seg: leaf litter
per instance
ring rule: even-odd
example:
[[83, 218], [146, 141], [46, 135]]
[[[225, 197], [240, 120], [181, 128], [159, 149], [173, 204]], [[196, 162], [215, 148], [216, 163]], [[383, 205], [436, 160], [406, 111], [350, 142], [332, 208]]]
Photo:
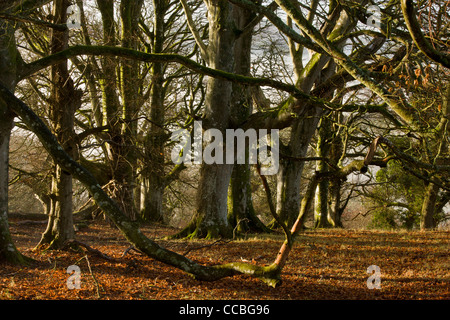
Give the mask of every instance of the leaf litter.
[[[210, 282], [197, 281], [182, 271], [149, 258], [130, 248], [129, 244], [118, 231], [103, 221], [96, 221], [76, 233], [77, 240], [102, 253], [104, 257], [83, 247], [78, 250], [62, 250], [56, 251], [34, 250], [46, 225], [30, 224], [16, 224], [12, 221], [11, 232], [17, 247], [24, 254], [35, 259], [37, 263], [29, 267], [18, 267], [0, 263], [0, 299], [82, 299], [86, 300], [107, 299], [154, 299], [158, 300], [199, 299], [291, 299], [299, 300], [346, 299], [390, 299], [421, 299], [450, 300], [450, 260], [449, 249], [450, 239], [448, 231], [411, 232], [364, 231], [339, 229], [327, 230], [310, 230], [300, 233], [282, 275], [283, 284], [276, 288], [270, 288], [257, 279], [241, 275]], [[187, 241], [181, 240], [161, 240], [165, 236], [177, 231], [163, 226], [143, 226], [142, 231], [162, 245], [181, 254], [186, 252], [189, 258], [208, 265], [229, 262], [244, 261], [261, 265], [271, 264], [284, 240], [281, 235], [252, 235], [244, 239], [232, 241], [202, 240]], [[381, 289], [368, 289], [367, 280], [371, 275], [367, 273], [367, 268], [372, 265], [380, 266]], [[67, 282], [71, 275], [66, 272], [68, 267], [75, 264], [80, 268], [81, 289], [68, 289]]]

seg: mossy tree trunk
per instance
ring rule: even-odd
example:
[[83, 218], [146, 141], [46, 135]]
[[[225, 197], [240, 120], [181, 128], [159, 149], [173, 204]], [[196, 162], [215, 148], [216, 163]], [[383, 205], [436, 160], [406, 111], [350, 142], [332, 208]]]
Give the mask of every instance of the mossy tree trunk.
[[259, 219], [253, 206], [252, 195], [252, 187], [250, 182], [251, 176], [251, 170], [250, 165], [246, 164], [234, 165], [231, 178], [229, 194], [229, 206], [228, 219], [230, 224], [237, 233], [256, 232], [270, 232], [271, 230]]
[[[301, 182], [304, 165], [304, 161], [300, 161], [293, 159], [306, 157], [310, 142], [315, 133], [321, 117], [323, 110], [315, 106], [308, 103], [301, 103], [296, 100], [286, 102], [292, 104], [290, 108], [297, 111], [298, 117], [291, 126], [292, 130], [289, 143], [283, 150], [289, 157], [281, 157], [280, 168], [277, 178], [277, 214], [289, 229], [292, 225], [299, 211], [300, 205]], [[301, 59], [303, 52], [303, 48], [291, 49], [292, 55], [296, 66], [297, 86], [305, 92], [309, 93], [315, 84], [318, 85], [321, 81], [325, 81], [332, 75], [333, 71], [329, 67], [325, 68], [330, 61], [329, 57], [316, 53], [310, 60], [307, 65], [303, 67], [299, 59]], [[276, 226], [274, 222], [270, 226]]]
[[[117, 59], [103, 55], [100, 59], [101, 70], [98, 74], [98, 80], [100, 85], [102, 96], [102, 125], [109, 126], [106, 135], [108, 141], [103, 148], [106, 155], [105, 159], [108, 166], [108, 179], [105, 181], [108, 185], [109, 194], [114, 198], [121, 207], [123, 211], [127, 213], [127, 208], [123, 205], [122, 198], [116, 191], [116, 187], [122, 189], [119, 191], [124, 192], [124, 185], [122, 181], [123, 164], [121, 164], [123, 143], [121, 132], [121, 118], [122, 112], [120, 104], [118, 82], [118, 72], [119, 66]], [[114, 1], [107, 1], [97, 0], [97, 5], [101, 14], [103, 30], [103, 44], [106, 46], [118, 46], [116, 25], [114, 12]]]
[[[276, 208], [277, 214], [282, 222], [289, 228], [292, 226], [300, 208], [300, 198], [302, 174], [305, 162], [281, 157], [280, 168], [277, 178], [277, 203]], [[315, 133], [317, 127], [322, 113], [322, 110], [308, 103], [301, 102], [295, 99], [291, 99], [286, 103], [290, 104], [289, 108], [296, 111], [298, 116], [291, 126], [292, 131], [288, 145], [283, 150], [291, 157], [305, 157], [307, 153], [311, 139]], [[313, 88], [314, 84], [318, 85], [320, 81], [325, 81], [325, 77], [321, 77], [323, 69], [331, 58], [318, 53], [314, 54], [305, 66], [303, 60], [304, 47], [290, 41], [289, 45], [295, 73], [297, 80], [296, 86], [304, 92], [309, 94]], [[312, 11], [308, 18], [310, 22], [315, 18]], [[269, 225], [276, 228], [276, 222], [274, 221]], [[288, 20], [289, 24], [292, 25], [292, 21]]]
[[[322, 179], [318, 184], [315, 195], [315, 205], [314, 224], [315, 228], [325, 228], [333, 226], [334, 222], [329, 219], [329, 207], [328, 202], [330, 181], [327, 179]], [[318, 137], [316, 149], [316, 155], [324, 159], [329, 157], [329, 153], [330, 151], [332, 134], [331, 129], [331, 124], [330, 113], [322, 117], [318, 132]], [[316, 166], [316, 170], [321, 173], [329, 171], [329, 167], [325, 160], [318, 160]]]
[[[436, 227], [435, 213], [440, 209], [438, 203], [440, 189], [441, 189], [437, 183], [429, 182], [425, 189], [424, 197], [424, 201], [422, 206], [420, 224], [420, 229], [423, 230], [432, 229]], [[435, 135], [435, 141], [439, 142], [439, 148], [438, 146], [439, 153], [443, 154], [450, 153], [450, 145], [448, 142], [448, 137], [450, 133], [450, 84], [447, 84], [446, 92], [442, 92], [442, 97], [441, 118], [439, 123], [436, 128]], [[440, 159], [436, 161], [440, 163], [445, 161], [445, 159]], [[438, 183], [439, 181], [439, 177], [435, 177]]]
[[[287, 158], [281, 158], [277, 184], [277, 213], [281, 220], [285, 222], [287, 226], [291, 227], [300, 208], [300, 185], [302, 177], [304, 162]], [[306, 93], [311, 93], [313, 88], [325, 82], [336, 73], [336, 65], [328, 54], [314, 53], [308, 63], [304, 66], [302, 61], [304, 48], [290, 41], [289, 45], [294, 64], [294, 68], [297, 78], [296, 86]], [[308, 103], [303, 103], [293, 100], [292, 108], [297, 111], [298, 117], [292, 126], [292, 131], [289, 143], [285, 150], [290, 157], [305, 157], [311, 140], [318, 126], [323, 110]], [[329, 21], [320, 32], [320, 38], [333, 40], [352, 29], [351, 21], [345, 11], [336, 8], [337, 3], [333, 2], [329, 9]], [[330, 87], [325, 91], [315, 93], [322, 98], [330, 98], [336, 88], [343, 85], [336, 82], [334, 87]], [[283, 5], [285, 1], [276, 1], [289, 15], [288, 20], [291, 24], [296, 21], [294, 16], [290, 15], [291, 7], [287, 5]], [[303, 17], [304, 23], [310, 25], [315, 20], [315, 11], [311, 10], [307, 18]], [[320, 181], [323, 185], [322, 190], [324, 190], [326, 182]], [[342, 45], [342, 42], [336, 45]]]
[[[328, 220], [331, 221], [334, 227], [343, 227], [341, 219], [342, 214], [345, 208], [348, 203], [349, 198], [341, 205], [341, 191], [343, 183], [342, 178], [338, 177], [333, 177], [330, 179], [329, 190], [329, 205]], [[344, 133], [340, 129], [333, 128], [333, 138], [331, 142], [330, 150], [329, 159], [330, 164], [335, 167], [341, 167], [341, 163], [342, 157], [346, 152], [344, 149], [343, 137]], [[343, 116], [339, 114], [334, 115], [334, 120], [339, 123], [341, 123]]]
[[[282, 222], [289, 228], [291, 228], [298, 214], [301, 200], [300, 196], [301, 192], [301, 182], [304, 165], [304, 161], [298, 161], [294, 159], [281, 157], [280, 164], [280, 168], [277, 177], [277, 187], [276, 210], [277, 214]], [[291, 157], [304, 157], [306, 156], [310, 141], [316, 130], [320, 117], [321, 110], [315, 107], [306, 105], [304, 107], [306, 110], [299, 119], [291, 126], [292, 130], [289, 144], [286, 149]], [[276, 227], [276, 223], [272, 222], [270, 227]]]
[[439, 186], [433, 183], [429, 183], [425, 189], [425, 196], [424, 196], [422, 208], [420, 220], [420, 229], [425, 230], [434, 229], [436, 226], [434, 215], [435, 215], [437, 198], [438, 198]]
[[[110, 194], [120, 205], [123, 211], [133, 220], [137, 218], [137, 212], [135, 200], [137, 160], [136, 154], [137, 114], [142, 103], [139, 94], [139, 62], [124, 59], [118, 62], [114, 58], [103, 56], [101, 60], [101, 69], [99, 81], [102, 91], [103, 124], [108, 126], [108, 142], [105, 149], [107, 156], [107, 161], [110, 171], [108, 189]], [[123, 48], [136, 49], [138, 40], [137, 27], [143, 1], [121, 1], [120, 8], [121, 35], [118, 35], [114, 13], [114, 1], [96, 1], [101, 14], [103, 27], [103, 42], [105, 46], [119, 46]]]

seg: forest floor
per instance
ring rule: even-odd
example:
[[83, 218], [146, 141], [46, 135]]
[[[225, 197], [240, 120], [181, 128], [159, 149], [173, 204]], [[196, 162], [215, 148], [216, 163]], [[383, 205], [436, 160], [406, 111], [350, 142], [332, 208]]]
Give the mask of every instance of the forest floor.
[[[114, 259], [108, 260], [83, 249], [79, 251], [33, 251], [46, 225], [42, 224], [21, 224], [18, 219], [10, 218], [10, 227], [15, 243], [21, 252], [37, 261], [33, 266], [20, 268], [0, 263], [0, 299], [157, 299], [293, 299], [297, 300], [348, 299], [450, 299], [450, 233], [446, 231], [420, 232], [401, 232], [342, 230], [323, 230], [305, 231], [299, 235], [282, 275], [283, 284], [276, 288], [267, 287], [263, 282], [245, 275], [240, 275], [213, 282], [203, 282], [192, 279], [184, 272], [144, 256], [133, 250], [126, 250], [131, 247], [117, 229], [111, 228], [105, 221], [97, 221], [77, 232], [76, 239]], [[162, 245], [181, 254], [188, 252], [188, 257], [201, 263], [210, 264], [243, 261], [264, 265], [270, 264], [274, 260], [283, 240], [282, 235], [250, 235], [244, 240], [226, 241], [200, 240], [193, 241], [177, 240], [161, 240], [165, 235], [173, 234], [177, 230], [159, 226], [143, 226], [142, 231]], [[68, 290], [67, 281], [70, 276], [66, 271], [69, 265], [77, 265], [81, 270], [81, 289]], [[367, 268], [372, 265], [379, 266], [381, 274], [381, 289], [368, 289], [367, 281], [371, 274], [367, 273]]]

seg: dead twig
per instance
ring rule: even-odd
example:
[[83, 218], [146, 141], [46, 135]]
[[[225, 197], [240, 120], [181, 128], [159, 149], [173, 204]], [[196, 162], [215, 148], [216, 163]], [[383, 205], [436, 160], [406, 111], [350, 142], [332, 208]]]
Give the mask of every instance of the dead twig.
[[90, 262], [87, 255], [85, 255], [74, 263], [74, 265], [77, 265], [81, 260], [85, 259], [87, 263], [88, 268], [91, 276], [94, 282], [96, 288], [96, 292], [97, 298], [100, 298], [100, 285], [103, 292], [104, 291], [105, 291], [103, 287], [98, 281], [94, 275], [91, 267]]
[[[90, 263], [87, 255], [86, 254], [85, 259], [87, 263], [88, 268], [94, 282], [96, 289], [97, 298], [100, 298], [100, 292], [99, 287], [101, 286], [94, 275], [92, 271]], [[102, 289], [104, 292], [104, 289], [102, 285]]]
[[250, 222], [250, 220], [246, 218], [242, 218], [244, 219], [240, 219], [237, 223], [233, 230], [233, 236], [232, 238], [233, 240], [236, 239], [236, 233], [238, 228], [240, 224], [246, 222]]
[[133, 250], [137, 252], [142, 255], [144, 254], [133, 246], [129, 246], [123, 253], [121, 256], [122, 259], [129, 251]]

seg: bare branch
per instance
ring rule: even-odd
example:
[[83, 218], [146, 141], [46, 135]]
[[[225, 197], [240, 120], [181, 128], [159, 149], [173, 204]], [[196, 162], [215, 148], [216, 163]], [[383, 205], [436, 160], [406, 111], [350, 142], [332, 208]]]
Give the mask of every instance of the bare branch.
[[186, 0], [180, 0], [181, 3], [183, 7], [186, 17], [188, 26], [191, 31], [191, 32], [194, 37], [195, 41], [199, 48], [203, 60], [208, 61], [208, 54], [207, 47], [203, 41], [196, 27], [192, 17], [192, 13], [188, 5], [187, 4]]
[[46, 21], [31, 18], [22, 16], [5, 13], [1, 12], [3, 13], [0, 13], [0, 19], [11, 20], [20, 22], [31, 23], [42, 26], [46, 27], [51, 28], [58, 31], [66, 31], [68, 28], [66, 24], [57, 24]]
[[417, 21], [415, 8], [414, 8], [412, 0], [401, 0], [401, 6], [406, 25], [412, 38], [414, 42], [421, 52], [423, 52], [427, 57], [436, 62], [441, 64], [447, 68], [450, 68], [450, 55], [444, 53], [437, 50], [431, 45], [422, 32], [419, 22]]
[[417, 122], [417, 118], [410, 105], [399, 97], [391, 94], [374, 79], [369, 74], [367, 70], [363, 69], [359, 66], [348, 56], [334, 44], [327, 40], [303, 15], [301, 11], [288, 0], [276, 0], [279, 5], [293, 20], [306, 35], [307, 35], [315, 42], [342, 67], [351, 75], [380, 97], [382, 99], [408, 124], [413, 124]]

